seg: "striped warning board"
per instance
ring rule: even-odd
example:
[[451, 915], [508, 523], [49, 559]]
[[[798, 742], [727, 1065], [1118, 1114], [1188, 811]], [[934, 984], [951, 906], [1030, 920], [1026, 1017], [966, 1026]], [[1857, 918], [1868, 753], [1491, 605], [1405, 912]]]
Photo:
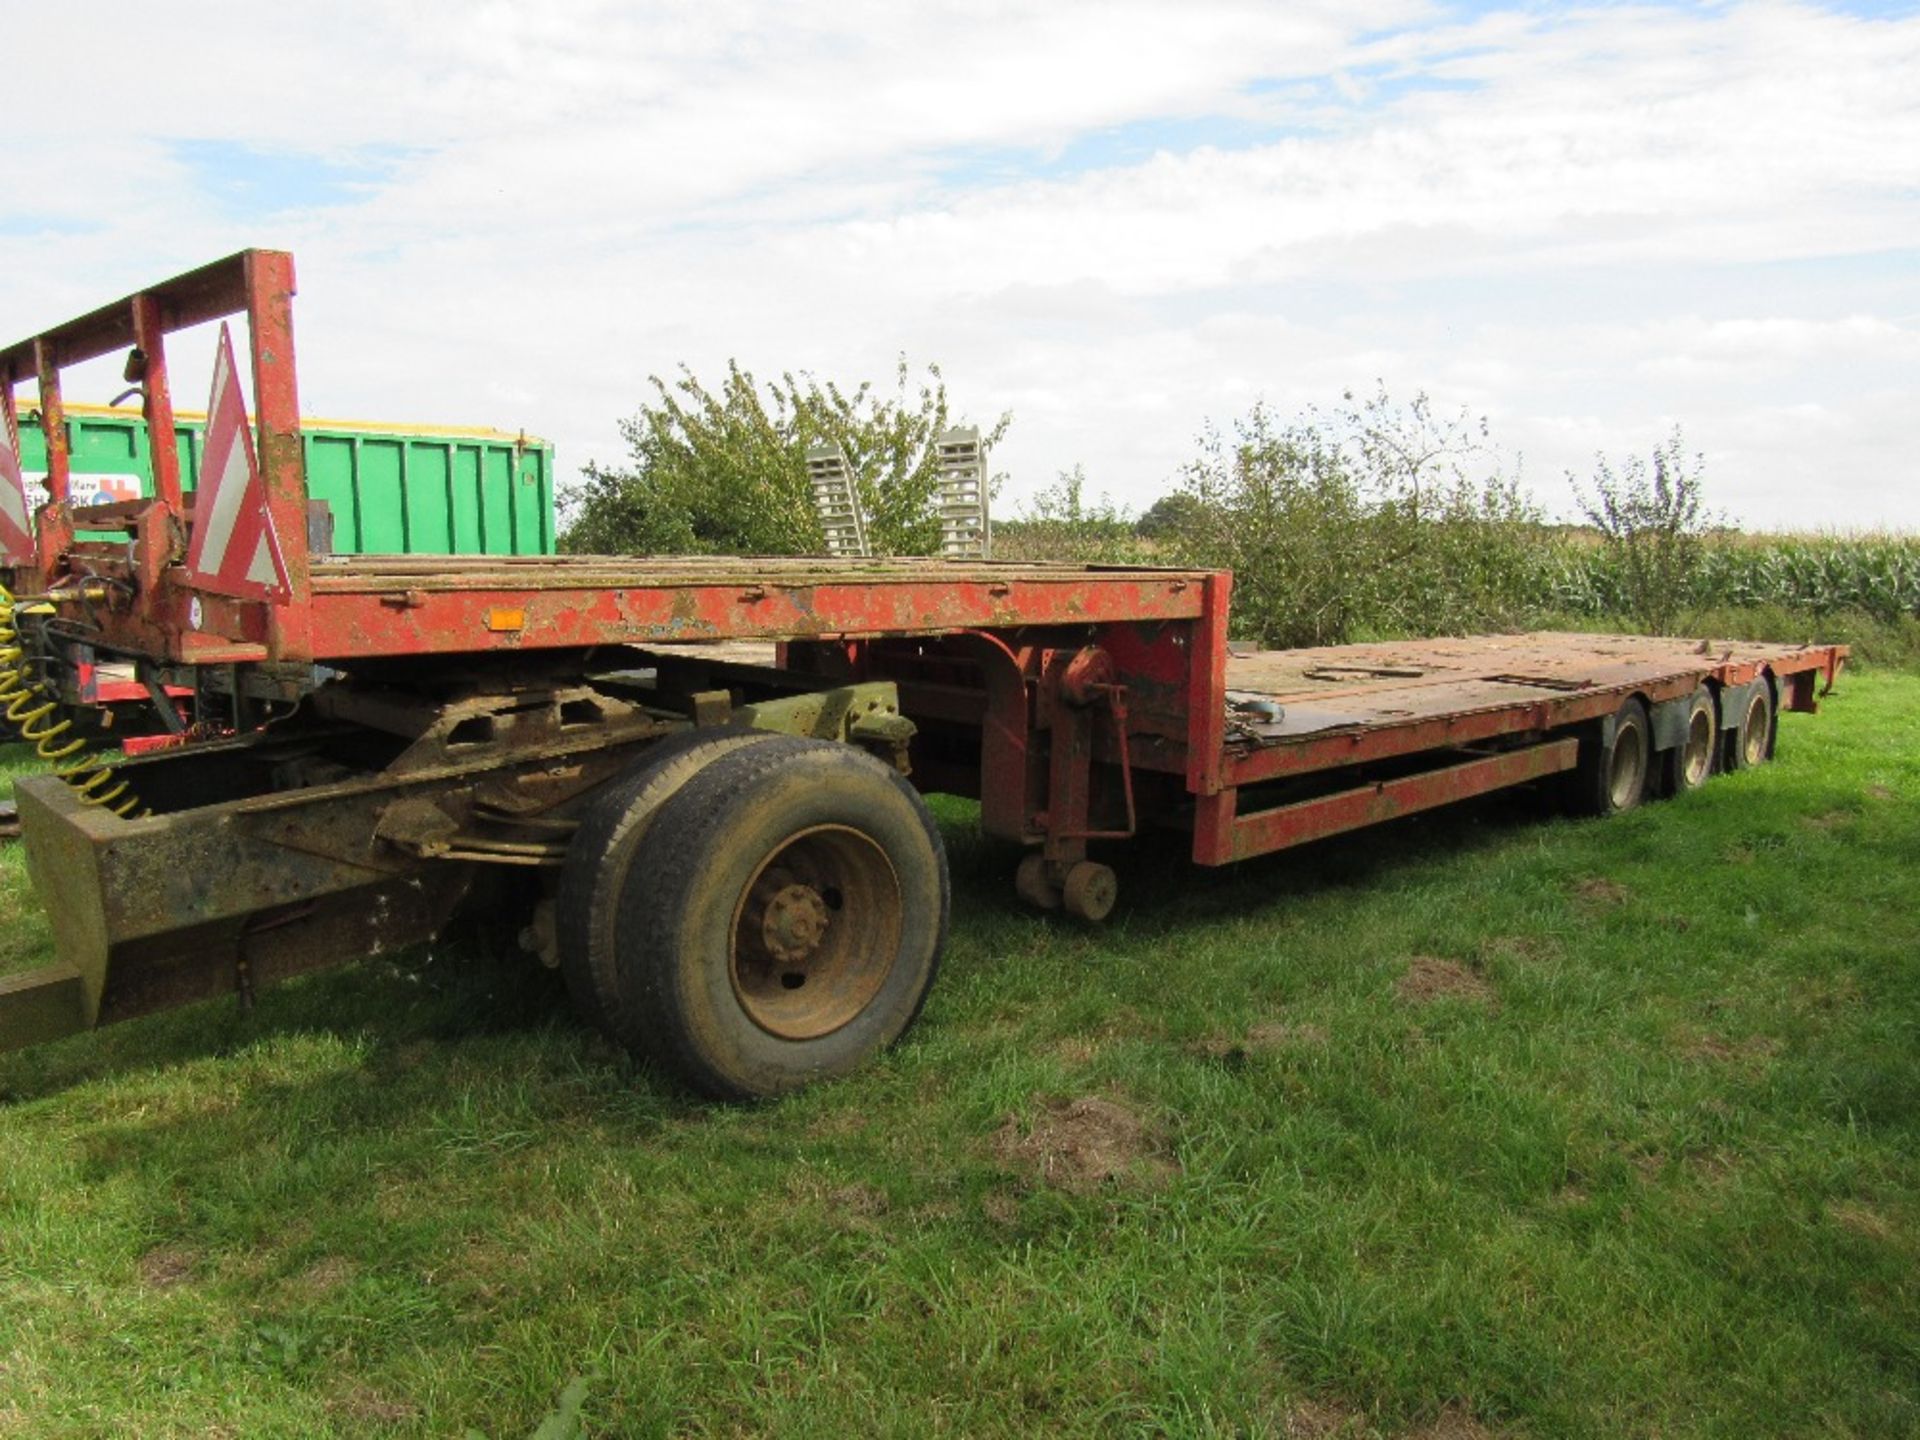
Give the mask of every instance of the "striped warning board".
[[288, 576], [272, 520], [235, 367], [229, 329], [223, 323], [217, 353], [187, 564], [189, 583], [203, 590], [255, 599], [288, 600], [290, 591]]
[[34, 557], [35, 550], [25, 484], [19, 458], [20, 450], [15, 409], [10, 398], [0, 408], [4, 413], [0, 418], [0, 562], [15, 564], [29, 563]]

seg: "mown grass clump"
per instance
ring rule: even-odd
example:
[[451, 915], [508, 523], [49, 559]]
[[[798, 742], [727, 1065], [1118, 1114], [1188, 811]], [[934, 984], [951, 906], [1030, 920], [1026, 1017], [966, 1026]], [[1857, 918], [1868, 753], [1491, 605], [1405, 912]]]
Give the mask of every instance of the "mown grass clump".
[[[1914, 882], [1920, 837], [1920, 677], [1850, 675], [1819, 717], [1785, 716], [1778, 762], [1604, 823], [1548, 819], [1522, 794], [1210, 874], [1180, 864], [1178, 843], [1121, 851], [1122, 905], [1098, 931], [1026, 913], [1010, 895], [1011, 854], [979, 837], [968, 806], [941, 803], [955, 867], [956, 923], [944, 975], [917, 1030], [857, 1077], [770, 1105], [705, 1106], [574, 1025], [549, 974], [443, 949], [328, 973], [263, 994], [253, 1015], [210, 1003], [0, 1060], [0, 1434], [526, 1434], [578, 1375], [588, 1434], [1896, 1435], [1920, 1430], [1920, 969]], [[0, 854], [8, 970], [47, 958], [14, 848]]]

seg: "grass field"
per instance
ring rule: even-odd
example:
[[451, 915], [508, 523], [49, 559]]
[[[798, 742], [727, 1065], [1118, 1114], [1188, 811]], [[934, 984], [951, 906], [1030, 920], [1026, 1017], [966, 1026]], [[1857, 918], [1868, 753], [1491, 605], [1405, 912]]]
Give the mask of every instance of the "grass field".
[[[1121, 909], [1097, 932], [1023, 913], [1010, 895], [1011, 854], [977, 839], [964, 806], [945, 805], [958, 915], [944, 975], [907, 1043], [855, 1079], [764, 1107], [698, 1105], [573, 1025], [552, 976], [444, 950], [327, 974], [265, 995], [253, 1015], [213, 1004], [0, 1059], [0, 1435], [528, 1435], [579, 1376], [588, 1435], [753, 1435], [1896, 1436], [1920, 1427], [1920, 676], [1850, 675], [1819, 717], [1785, 717], [1778, 763], [1605, 823], [1546, 820], [1519, 796], [1212, 875], [1183, 867], [1173, 845], [1123, 857]], [[0, 970], [44, 962], [46, 936], [14, 846], [0, 855]]]

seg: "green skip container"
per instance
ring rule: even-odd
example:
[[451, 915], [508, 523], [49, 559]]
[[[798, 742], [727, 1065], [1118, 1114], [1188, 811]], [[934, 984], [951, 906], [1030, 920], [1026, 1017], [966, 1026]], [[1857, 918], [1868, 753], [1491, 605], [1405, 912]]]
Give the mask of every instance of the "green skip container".
[[[332, 550], [337, 553], [546, 555], [555, 553], [553, 452], [549, 442], [493, 429], [302, 419], [302, 434], [309, 499], [327, 502], [332, 518]], [[140, 498], [153, 494], [152, 469], [145, 428], [138, 410], [76, 404], [67, 407], [72, 498], [82, 505]], [[29, 510], [45, 502], [46, 447], [37, 410], [23, 403], [20, 410], [21, 464], [27, 473]], [[176, 438], [184, 489], [195, 487], [204, 443], [205, 415], [176, 411]]]

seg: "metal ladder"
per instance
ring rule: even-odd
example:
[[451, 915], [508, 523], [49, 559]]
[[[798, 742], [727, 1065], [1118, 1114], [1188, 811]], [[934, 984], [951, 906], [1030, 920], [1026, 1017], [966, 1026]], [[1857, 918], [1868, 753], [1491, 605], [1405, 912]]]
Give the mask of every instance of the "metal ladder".
[[943, 558], [982, 559], [990, 557], [990, 522], [988, 513], [986, 460], [977, 427], [947, 429], [938, 439], [939, 475], [936, 493], [936, 504], [941, 526], [940, 553]]
[[806, 462], [815, 510], [823, 532], [827, 555], [833, 558], [865, 558], [871, 555], [862, 511], [859, 504], [851, 469], [843, 450], [838, 445], [810, 447], [806, 453]]
[[[986, 459], [978, 428], [964, 427], [944, 431], [936, 441], [938, 470], [934, 500], [940, 526], [939, 555], [953, 559], [982, 559], [990, 557], [990, 521], [988, 512]], [[872, 552], [852, 470], [842, 447], [812, 446], [805, 455], [813, 504], [823, 532], [827, 556], [834, 558], [868, 558]]]

